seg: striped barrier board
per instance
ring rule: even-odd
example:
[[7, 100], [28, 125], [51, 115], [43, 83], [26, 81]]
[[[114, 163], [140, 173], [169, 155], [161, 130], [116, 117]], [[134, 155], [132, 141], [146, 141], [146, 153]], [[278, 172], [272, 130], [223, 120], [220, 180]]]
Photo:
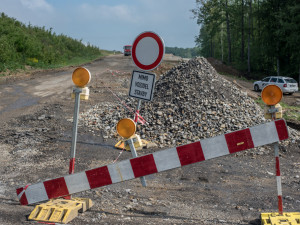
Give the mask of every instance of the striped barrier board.
[[171, 148], [135, 158], [124, 160], [117, 163], [108, 165], [93, 169], [38, 183], [19, 188], [16, 190], [19, 200], [22, 205], [26, 205], [45, 201], [49, 199], [61, 197], [76, 193], [112, 184], [164, 171], [218, 157], [269, 144], [288, 139], [289, 134], [285, 120], [281, 119], [267, 123], [206, 139], [201, 140], [193, 143]]

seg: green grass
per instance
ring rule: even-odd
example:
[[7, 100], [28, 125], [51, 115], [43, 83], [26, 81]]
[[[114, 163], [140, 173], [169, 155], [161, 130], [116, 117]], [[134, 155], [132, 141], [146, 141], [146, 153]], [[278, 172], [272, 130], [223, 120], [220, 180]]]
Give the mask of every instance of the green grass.
[[101, 54], [87, 57], [75, 57], [62, 63], [48, 65], [36, 63], [38, 64], [34, 65], [35, 68], [50, 69], [60, 68], [68, 66], [77, 66], [88, 63], [105, 56], [110, 54], [107, 51], [105, 54]]
[[75, 39], [62, 34], [58, 35], [50, 29], [48, 30], [43, 27], [39, 27], [30, 25], [26, 25], [13, 18], [8, 17], [4, 13], [0, 13], [0, 42], [1, 46], [0, 51], [0, 70], [1, 74], [9, 75], [20, 69], [23, 70], [27, 68], [45, 69], [62, 67], [72, 65], [80, 65], [89, 62], [106, 55], [110, 53], [90, 44], [85, 45], [81, 40]]
[[283, 112], [283, 118], [287, 119], [288, 120], [295, 120], [300, 122], [300, 106], [291, 106], [286, 104], [282, 102], [279, 104], [282, 106]]

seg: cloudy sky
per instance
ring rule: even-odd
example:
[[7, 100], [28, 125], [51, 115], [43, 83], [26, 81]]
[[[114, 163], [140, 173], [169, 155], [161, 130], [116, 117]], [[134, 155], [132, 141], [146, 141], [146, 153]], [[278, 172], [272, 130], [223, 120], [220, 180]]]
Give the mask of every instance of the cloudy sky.
[[196, 22], [192, 17], [190, 10], [196, 7], [195, 0], [1, 0], [0, 12], [4, 12], [8, 16], [13, 17], [28, 25], [30, 21], [31, 25], [44, 26], [48, 29], [51, 28], [58, 34], [62, 33], [68, 36], [78, 39], [82, 39], [84, 43], [88, 42], [103, 49], [112, 50], [122, 50], [122, 46], [128, 44], [132, 44], [137, 35], [145, 31], [153, 31], [160, 35], [164, 40], [166, 46], [173, 47], [181, 47], [186, 48], [195, 46], [194, 40], [199, 31], [199, 27]]

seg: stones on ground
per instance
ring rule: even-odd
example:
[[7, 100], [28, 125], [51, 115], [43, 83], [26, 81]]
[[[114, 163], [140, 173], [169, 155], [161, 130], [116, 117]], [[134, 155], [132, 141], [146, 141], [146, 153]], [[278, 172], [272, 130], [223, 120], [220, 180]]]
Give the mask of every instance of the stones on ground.
[[[252, 98], [248, 97], [246, 92], [241, 91], [231, 83], [220, 76], [208, 62], [205, 58], [194, 58], [187, 62], [183, 62], [162, 75], [156, 82], [154, 97], [152, 102], [143, 102], [141, 106], [140, 115], [147, 121], [146, 125], [137, 125], [137, 132], [142, 138], [154, 143], [160, 148], [180, 145], [196, 141], [200, 139], [207, 138], [252, 126], [265, 122], [263, 111], [255, 102]], [[137, 104], [137, 100], [132, 98], [128, 98], [127, 94], [117, 93], [126, 105], [118, 103], [103, 103], [94, 106], [80, 116], [80, 120], [83, 121], [85, 126], [91, 127], [95, 130], [102, 133], [105, 138], [118, 138], [115, 128], [118, 121], [123, 118], [134, 118], [133, 112]], [[128, 105], [133, 111], [129, 111], [127, 107]]]

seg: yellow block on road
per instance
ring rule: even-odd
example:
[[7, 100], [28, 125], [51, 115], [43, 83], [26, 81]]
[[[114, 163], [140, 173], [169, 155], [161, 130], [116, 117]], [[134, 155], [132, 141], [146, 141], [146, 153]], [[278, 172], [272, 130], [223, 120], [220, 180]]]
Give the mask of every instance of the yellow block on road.
[[281, 215], [278, 213], [261, 213], [261, 225], [300, 225], [300, 212], [286, 212], [288, 213], [283, 213], [283, 215]]
[[33, 220], [47, 222], [60, 223], [64, 223], [64, 224], [69, 222], [78, 216], [78, 212], [84, 212], [88, 209], [92, 207], [93, 204], [91, 200], [86, 198], [74, 198], [69, 200], [63, 199], [51, 199], [49, 202], [38, 205], [34, 209], [29, 216], [28, 220]]

